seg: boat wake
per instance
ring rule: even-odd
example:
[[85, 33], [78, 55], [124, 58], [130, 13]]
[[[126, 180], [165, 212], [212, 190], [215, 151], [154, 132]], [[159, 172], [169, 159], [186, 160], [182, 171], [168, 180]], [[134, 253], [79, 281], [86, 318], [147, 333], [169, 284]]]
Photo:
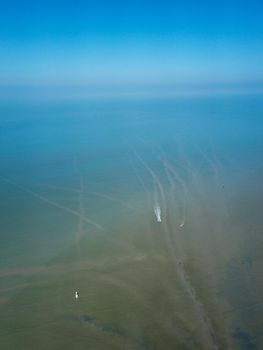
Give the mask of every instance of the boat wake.
[[157, 222], [161, 222], [162, 221], [161, 216], [161, 210], [159, 205], [155, 205], [154, 209], [155, 217], [156, 215]]

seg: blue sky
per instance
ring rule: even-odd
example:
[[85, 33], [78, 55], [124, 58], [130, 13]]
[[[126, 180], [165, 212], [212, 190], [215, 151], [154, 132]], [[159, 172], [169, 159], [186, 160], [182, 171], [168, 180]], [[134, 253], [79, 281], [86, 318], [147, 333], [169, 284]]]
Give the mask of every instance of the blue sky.
[[87, 86], [105, 89], [115, 87], [139, 89], [153, 87], [168, 89], [177, 86], [242, 86], [257, 87], [263, 85], [263, 71], [261, 62], [263, 62], [263, 29], [262, 18], [263, 4], [259, 1], [190, 1], [82, 1], [78, 0], [70, 1], [15, 1], [10, 0], [0, 3], [0, 73], [1, 85], [20, 86]]

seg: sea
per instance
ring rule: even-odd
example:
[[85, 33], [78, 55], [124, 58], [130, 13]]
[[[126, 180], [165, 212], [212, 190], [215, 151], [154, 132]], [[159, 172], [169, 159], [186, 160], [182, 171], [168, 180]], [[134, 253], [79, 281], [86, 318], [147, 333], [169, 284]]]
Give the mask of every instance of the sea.
[[261, 95], [220, 95], [163, 97], [100, 97], [77, 100], [32, 100], [0, 101], [0, 349], [7, 350], [88, 350], [120, 350], [228, 349], [255, 350], [263, 349], [263, 140], [263, 99]]

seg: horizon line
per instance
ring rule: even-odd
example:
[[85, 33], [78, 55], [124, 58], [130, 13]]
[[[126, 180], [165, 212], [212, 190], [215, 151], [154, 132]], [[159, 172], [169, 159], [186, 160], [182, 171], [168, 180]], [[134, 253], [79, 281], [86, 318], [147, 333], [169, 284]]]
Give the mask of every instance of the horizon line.
[[34, 84], [0, 84], [0, 101], [21, 100], [78, 100], [106, 98], [167, 98], [208, 96], [225, 95], [263, 95], [263, 82], [245, 82], [213, 83], [204, 83], [166, 84], [167, 85], [157, 84], [134, 85], [128, 84], [124, 85], [118, 84], [98, 85], [78, 84]]

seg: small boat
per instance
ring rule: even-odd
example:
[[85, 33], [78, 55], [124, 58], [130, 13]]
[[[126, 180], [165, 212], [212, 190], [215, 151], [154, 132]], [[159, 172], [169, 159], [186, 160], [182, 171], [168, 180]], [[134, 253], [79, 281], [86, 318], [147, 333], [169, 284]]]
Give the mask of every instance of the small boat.
[[161, 210], [159, 205], [157, 205], [154, 207], [154, 211], [157, 221], [157, 222], [161, 222], [162, 221], [161, 216]]
[[180, 225], [181, 228], [184, 227], [185, 222], [183, 221], [185, 220], [183, 220]]
[[79, 294], [77, 290], [75, 293], [75, 299], [77, 300], [79, 298]]

